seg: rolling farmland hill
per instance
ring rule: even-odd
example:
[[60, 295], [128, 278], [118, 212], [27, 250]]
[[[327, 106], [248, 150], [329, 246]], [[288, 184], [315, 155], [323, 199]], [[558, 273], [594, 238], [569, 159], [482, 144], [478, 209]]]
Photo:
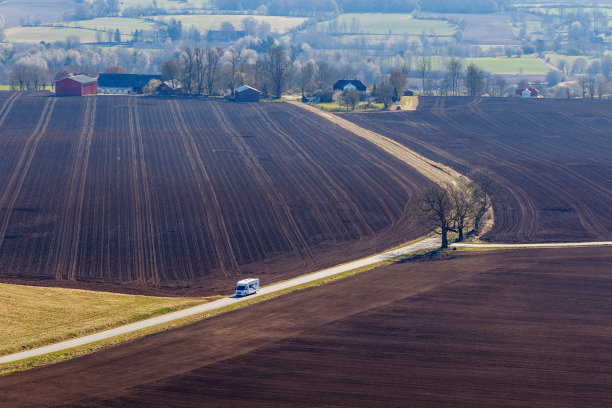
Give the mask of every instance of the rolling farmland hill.
[[411, 112], [345, 114], [344, 118], [396, 140], [427, 157], [450, 166], [465, 175], [474, 167], [487, 167], [493, 170], [503, 182], [505, 189], [502, 199], [495, 206], [495, 226], [484, 239], [501, 242], [536, 242], [608, 240], [612, 238], [612, 155], [612, 100], [526, 100], [519, 98], [433, 98], [421, 98], [418, 110]]
[[229, 291], [239, 277], [255, 272], [267, 283], [339, 263], [405, 242], [425, 232], [409, 220], [408, 208], [415, 189], [428, 181], [400, 162], [344, 130], [287, 104], [244, 104], [202, 99], [166, 99], [121, 97], [58, 98], [41, 95], [0, 93], [0, 275], [5, 282], [35, 279], [89, 283], [120, 284], [110, 290], [126, 288], [168, 288], [169, 293], [216, 293]]

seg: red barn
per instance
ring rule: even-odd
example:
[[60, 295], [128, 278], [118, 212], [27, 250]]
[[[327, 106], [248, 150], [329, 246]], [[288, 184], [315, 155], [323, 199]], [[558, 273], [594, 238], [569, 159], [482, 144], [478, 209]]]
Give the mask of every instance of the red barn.
[[71, 76], [55, 82], [55, 91], [56, 95], [67, 96], [72, 96], [97, 95], [97, 79], [84, 75], [78, 75], [76, 76]]

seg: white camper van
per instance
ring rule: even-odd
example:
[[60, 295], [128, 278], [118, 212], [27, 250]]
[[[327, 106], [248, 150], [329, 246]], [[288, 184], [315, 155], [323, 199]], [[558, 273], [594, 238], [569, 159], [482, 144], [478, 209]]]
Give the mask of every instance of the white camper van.
[[259, 279], [254, 278], [252, 279], [246, 279], [242, 280], [237, 283], [236, 292], [236, 296], [245, 296], [250, 295], [256, 293], [259, 288]]

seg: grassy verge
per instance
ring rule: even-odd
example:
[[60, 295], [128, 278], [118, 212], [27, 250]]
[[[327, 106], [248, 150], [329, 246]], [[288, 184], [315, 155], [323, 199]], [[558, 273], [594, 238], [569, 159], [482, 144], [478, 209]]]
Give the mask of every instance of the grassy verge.
[[416, 110], [418, 106], [418, 96], [416, 95], [414, 96], [403, 96], [401, 99], [401, 103], [400, 101], [403, 110]]
[[[11, 86], [12, 85], [0, 85], [0, 91], [14, 91]], [[53, 89], [52, 86], [48, 85], [44, 87], [45, 92], [46, 91], [50, 91]]]
[[90, 334], [207, 302], [214, 298], [175, 298], [138, 296], [71, 289], [24, 286], [21, 285], [0, 284], [0, 351], [0, 355], [4, 355], [27, 350]]
[[[313, 104], [325, 111], [332, 112], [351, 112], [350, 108], [348, 109], [343, 104], [342, 106], [337, 103], [333, 102], [326, 103], [325, 102]], [[360, 102], [355, 108], [352, 112], [375, 111], [380, 111], [384, 109], [384, 105], [381, 103], [372, 103]]]

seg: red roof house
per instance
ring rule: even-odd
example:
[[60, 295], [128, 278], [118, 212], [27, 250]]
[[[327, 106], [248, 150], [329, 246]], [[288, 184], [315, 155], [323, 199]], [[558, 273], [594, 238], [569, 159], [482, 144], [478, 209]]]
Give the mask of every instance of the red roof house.
[[529, 97], [536, 98], [540, 97], [540, 95], [539, 90], [535, 88], [530, 87], [528, 88], [517, 88], [515, 91], [515, 95], [525, 97]]
[[55, 93], [59, 96], [72, 96], [97, 95], [97, 79], [84, 75], [77, 75], [68, 77], [55, 82]]

